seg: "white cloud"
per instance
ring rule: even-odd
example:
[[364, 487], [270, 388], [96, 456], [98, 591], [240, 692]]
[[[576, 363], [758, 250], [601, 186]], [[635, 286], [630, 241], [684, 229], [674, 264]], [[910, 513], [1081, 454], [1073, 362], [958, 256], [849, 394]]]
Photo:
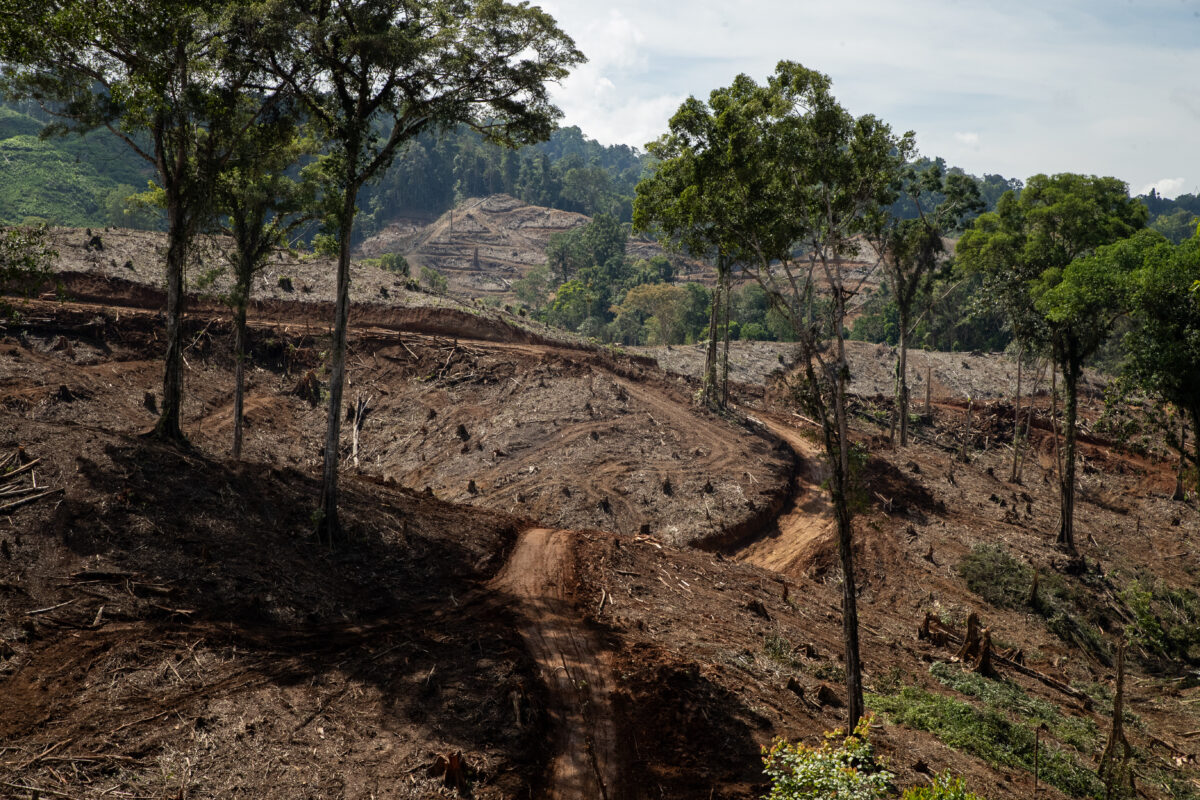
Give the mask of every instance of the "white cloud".
[[[1023, 179], [1035, 173], [1076, 172], [1117, 176], [1135, 186], [1149, 185], [1163, 175], [1200, 176], [1200, 151], [1189, 140], [1200, 114], [1200, 98], [1192, 77], [1200, 72], [1200, 47], [1191, 35], [1196, 23], [1189, 3], [1134, 4], [1066, 0], [1053, 4], [1022, 0], [997, 5], [929, 0], [857, 0], [853, 3], [798, 3], [781, 0], [611, 0], [602, 6], [580, 0], [548, 0], [542, 3], [592, 60], [566, 80], [555, 95], [568, 123], [607, 143], [622, 142], [640, 147], [666, 130], [669, 117], [688, 94], [705, 98], [712, 89], [728, 85], [739, 72], [763, 81], [781, 58], [794, 60], [831, 75], [836, 96], [855, 114], [874, 113], [899, 131], [915, 130], [922, 154], [941, 157], [978, 175], [987, 172]], [[938, 47], [913, 46], [936, 37]]]
[[1175, 178], [1164, 178], [1146, 185], [1136, 194], [1148, 194], [1152, 188], [1161, 196], [1168, 198], [1173, 198], [1184, 192], [1186, 185], [1186, 180], [1181, 177]]

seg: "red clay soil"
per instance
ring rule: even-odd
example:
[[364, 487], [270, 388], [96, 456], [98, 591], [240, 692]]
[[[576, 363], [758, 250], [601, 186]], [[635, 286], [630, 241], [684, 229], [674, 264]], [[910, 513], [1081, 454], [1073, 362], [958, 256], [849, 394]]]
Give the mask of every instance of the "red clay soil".
[[[758, 798], [767, 792], [759, 754], [776, 736], [812, 742], [842, 722], [839, 587], [808, 436], [770, 397], [751, 413], [773, 429], [692, 409], [690, 383], [636, 361], [492, 333], [482, 342], [473, 328], [429, 336], [379, 318], [352, 338], [349, 397], [370, 397], [372, 409], [360, 433], [360, 467], [343, 472], [347, 544], [328, 551], [309, 539], [324, 412], [290, 393], [310, 369], [319, 381], [322, 326], [306, 304], [274, 306], [258, 323], [247, 415], [247, 462], [229, 462], [229, 327], [203, 310], [190, 323], [185, 421], [195, 446], [181, 451], [138, 436], [154, 421], [161, 338], [153, 312], [97, 296], [102, 305], [35, 303], [0, 342], [0, 461], [10, 452], [39, 488], [61, 491], [0, 514], [0, 797], [264, 798], [473, 797]], [[980, 545], [997, 545], [1086, 598], [1115, 631], [1124, 607], [1115, 599], [1134, 577], [1194, 588], [1195, 507], [1168, 499], [1173, 465], [1091, 437], [1081, 466], [1079, 538], [1087, 563], [1082, 574], [1053, 546], [1056, 500], [1050, 439], [1038, 436], [1020, 484], [1003, 481], [1010, 453], [1003, 405], [975, 408], [966, 464], [959, 461], [965, 413], [942, 397], [909, 449], [892, 451], [883, 440], [879, 399], [856, 399], [856, 434], [870, 449], [856, 529], [865, 681], [881, 697], [908, 686], [963, 700], [930, 672], [952, 649], [915, 637], [926, 611], [954, 624], [978, 610], [998, 642], [1022, 648], [1028, 667], [1101, 696], [1112, 669], [1027, 608], [993, 606], [966, 588], [957, 568]], [[1128, 703], [1144, 796], [1166, 799], [1199, 779], [1193, 734], [1200, 726], [1195, 682], [1137, 653]], [[922, 731], [878, 719], [873, 736], [899, 787], [927, 784], [931, 773], [950, 768], [992, 800], [1032, 796], [1033, 775], [990, 766]], [[1030, 697], [1101, 731], [1105, 715], [1026, 675], [1010, 670], [1004, 677]], [[1101, 737], [1063, 750], [1080, 764], [1095, 766]], [[1042, 785], [1040, 797], [1066, 796]]]
[[554, 730], [554, 752], [542, 795], [550, 800], [589, 797], [611, 799], [627, 796], [619, 765], [617, 726], [612, 705], [613, 682], [606, 652], [596, 632], [582, 622], [569, 597], [576, 581], [573, 532], [532, 527], [521, 532], [505, 566], [488, 587], [509, 596], [520, 619], [519, 630], [527, 648], [538, 665], [543, 682], [549, 689], [551, 704], [547, 711]]

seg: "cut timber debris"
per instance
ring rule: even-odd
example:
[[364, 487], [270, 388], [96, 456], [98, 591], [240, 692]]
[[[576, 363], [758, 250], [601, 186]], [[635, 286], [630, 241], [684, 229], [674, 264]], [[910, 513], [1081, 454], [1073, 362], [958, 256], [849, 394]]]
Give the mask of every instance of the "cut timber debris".
[[459, 793], [463, 793], [468, 784], [468, 766], [460, 751], [449, 755], [438, 755], [434, 763], [429, 769], [427, 775], [432, 778], [441, 778], [445, 786], [453, 789]]
[[[1092, 708], [1092, 700], [1088, 695], [1047, 674], [1031, 668], [1019, 662], [1024, 659], [1019, 652], [1011, 657], [997, 652], [992, 648], [989, 657], [991, 667], [1004, 667], [1036, 679], [1048, 686], [1077, 700], [1087, 709]], [[959, 645], [961, 654], [966, 645], [966, 638], [941, 621], [939, 617], [932, 613], [927, 613], [923, 622], [918, 631], [918, 638], [929, 641], [936, 646]], [[976, 617], [976, 625], [978, 620], [974, 612], [971, 617]]]
[[38, 483], [33, 469], [41, 463], [41, 458], [30, 458], [22, 446], [15, 451], [0, 459], [0, 513], [8, 513], [20, 507], [36, 501], [62, 492], [62, 488], [52, 488]]
[[1104, 784], [1107, 797], [1136, 796], [1136, 789], [1130, 764], [1132, 749], [1124, 733], [1123, 727], [1124, 715], [1124, 691], [1125, 669], [1124, 664], [1126, 645], [1124, 640], [1117, 645], [1117, 671], [1115, 691], [1113, 703], [1113, 719], [1109, 739], [1103, 754], [1097, 771]]

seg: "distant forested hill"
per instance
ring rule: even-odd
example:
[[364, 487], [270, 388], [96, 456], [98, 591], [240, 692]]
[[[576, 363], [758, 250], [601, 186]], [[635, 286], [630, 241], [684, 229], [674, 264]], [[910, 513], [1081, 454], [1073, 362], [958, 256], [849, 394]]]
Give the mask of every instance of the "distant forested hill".
[[121, 141], [103, 130], [82, 137], [75, 135], [45, 139], [38, 138], [45, 124], [31, 114], [9, 107], [0, 107], [0, 224], [6, 225], [37, 222], [74, 226], [94, 226], [113, 225], [145, 227], [155, 225], [158, 215], [141, 212], [126, 213], [124, 200], [131, 194], [144, 190], [152, 174], [148, 166], [135, 157]]
[[508, 194], [530, 204], [586, 214], [606, 213], [622, 221], [630, 220], [634, 190], [649, 156], [625, 145], [605, 146], [585, 136], [577, 126], [557, 129], [548, 141], [514, 151], [488, 143], [465, 127], [448, 133], [425, 133], [400, 156], [382, 180], [364, 189], [359, 198], [361, 213], [357, 231], [362, 238], [372, 235], [398, 216], [428, 215], [435, 218], [464, 198], [497, 194]]
[[[464, 198], [506, 193], [530, 204], [594, 216], [602, 212], [626, 223], [630, 219], [635, 186], [652, 159], [645, 153], [625, 145], [605, 146], [586, 136], [577, 126], [557, 129], [548, 141], [514, 151], [488, 143], [468, 128], [423, 134], [398, 156], [382, 179], [364, 188], [359, 197], [360, 214], [355, 237], [360, 241], [377, 233], [399, 216], [436, 218]], [[160, 214], [128, 207], [127, 197], [145, 189], [153, 171], [126, 146], [106, 131], [44, 139], [37, 138], [47, 119], [40, 110], [27, 104], [0, 104], [0, 226], [39, 221], [71, 226], [160, 227]], [[1176, 241], [1194, 234], [1200, 213], [1200, 196], [1185, 194], [1171, 201], [1152, 193], [1140, 198], [1151, 209], [1151, 225]], [[1022, 181], [992, 174], [975, 177], [989, 211], [1006, 190], [1020, 190]], [[900, 216], [914, 216], [916, 208], [905, 198], [892, 210]], [[946, 171], [963, 172], [939, 159], [923, 159], [917, 168], [936, 162]]]

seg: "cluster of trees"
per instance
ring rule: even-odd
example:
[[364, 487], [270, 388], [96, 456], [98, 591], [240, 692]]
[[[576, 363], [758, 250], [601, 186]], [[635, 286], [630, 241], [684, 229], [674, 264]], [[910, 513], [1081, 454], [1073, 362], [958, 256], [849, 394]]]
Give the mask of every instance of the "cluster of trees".
[[[690, 97], [670, 120], [669, 131], [649, 148], [657, 160], [652, 173], [638, 185], [634, 209], [635, 228], [656, 233], [671, 246], [717, 263], [718, 281], [710, 311], [703, 399], [717, 408], [726, 404], [732, 276], [737, 268], [756, 283], [772, 309], [787, 324], [799, 348], [801, 371], [793, 387], [796, 402], [820, 424], [823, 447], [830, 470], [828, 484], [837, 527], [842, 578], [842, 608], [849, 718], [855, 724], [863, 714], [852, 532], [855, 481], [846, 402], [849, 373], [844, 347], [846, 310], [861, 287], [849, 261], [859, 255], [862, 236], [890, 231], [887, 210], [899, 200], [906, 165], [914, 156], [913, 134], [896, 135], [873, 115], [854, 117], [834, 99], [828, 77], [786, 60], [764, 86], [741, 74], [729, 86], [712, 91], [707, 103]], [[895, 241], [907, 240], [907, 234], [894, 230]], [[927, 214], [922, 225], [934, 225], [935, 216]], [[718, 344], [724, 340], [726, 356], [720, 359]]]
[[[318, 536], [329, 543], [343, 536], [337, 512], [341, 412], [349, 304], [349, 259], [360, 190], [385, 172], [405, 145], [423, 134], [468, 126], [494, 143], [514, 146], [548, 138], [560, 113], [549, 101], [546, 84], [561, 79], [583, 56], [550, 16], [536, 8], [493, 0], [263, 0], [141, 0], [118, 3], [53, 0], [39, 4], [0, 0], [0, 57], [6, 96], [38, 103], [54, 120], [48, 133], [104, 129], [150, 167], [157, 185], [154, 195], [166, 214], [166, 347], [162, 411], [154, 432], [165, 440], [186, 444], [181, 426], [184, 271], [195, 235], [222, 219], [234, 236], [238, 271], [253, 271], [299, 216], [317, 217], [337, 251], [337, 294], [331, 352], [322, 500], [313, 517]], [[238, 294], [239, 343], [244, 341], [244, 304], [248, 282]]]
[[[1145, 389], [1176, 405], [1195, 427], [1200, 418], [1200, 233], [1177, 243], [1147, 225], [1151, 211], [1117, 179], [1068, 174], [1034, 176], [1025, 183], [994, 181], [990, 188], [937, 162], [915, 162], [912, 133], [898, 136], [874, 116], [852, 117], [831, 95], [828, 77], [783, 61], [764, 87], [743, 75], [704, 102], [690, 97], [670, 121], [670, 132], [649, 147], [657, 162], [637, 188], [634, 227], [656, 233], [670, 246], [717, 263], [718, 284], [709, 308], [709, 339], [704, 398], [716, 408], [726, 401], [724, 378], [730, 334], [731, 277], [737, 269], [754, 280], [776, 314], [787, 323], [798, 345], [801, 367], [793, 387], [795, 399], [821, 427], [841, 556], [848, 707], [852, 724], [862, 712], [851, 522], [855, 479], [846, 403], [849, 368], [845, 355], [846, 321], [862, 293], [864, 275], [851, 261], [873, 255], [883, 280], [882, 305], [868, 322], [897, 341], [896, 419], [901, 447], [906, 443], [907, 405], [906, 350], [921, 325], [945, 332], [945, 321], [929, 321], [938, 296], [966, 285], [990, 320], [1019, 346], [1022, 364], [1030, 353], [1043, 353], [1062, 377], [1064, 410], [1059, 541], [1072, 555], [1077, 553], [1073, 527], [1077, 393], [1084, 364], [1107, 342], [1118, 319], [1129, 318], [1127, 373]], [[953, 261], [944, 245], [948, 235], [964, 229]], [[989, 212], [985, 188], [1002, 191]], [[1200, 441], [1190, 458], [1200, 465]]]
[[[905, 299], [890, 279], [870, 298], [854, 324], [850, 337], [899, 344], [902, 358], [906, 336], [933, 349], [1014, 349], [1019, 363], [1011, 479], [1019, 477], [1022, 367], [1041, 357], [1054, 364], [1053, 378], [1061, 377], [1064, 416], [1060, 495], [1059, 542], [1073, 554], [1076, 550], [1074, 531], [1075, 446], [1078, 384], [1085, 365], [1096, 365], [1121, 374], [1126, 385], [1142, 390], [1178, 412], [1182, 429], [1200, 430], [1200, 310], [1192, 288], [1200, 278], [1200, 241], [1195, 217], [1187, 224], [1184, 238], [1162, 229], [1165, 216], [1189, 215], [1187, 194], [1177, 204], [1154, 197], [1131, 198], [1124, 183], [1115, 178], [1063, 174], [1037, 175], [1003, 193], [993, 210], [976, 217], [961, 235], [954, 259], [943, 258], [911, 302], [920, 312], [915, 324], [903, 322]], [[1200, 465], [1200, 453], [1194, 440], [1192, 451], [1181, 454], [1185, 461]], [[1183, 451], [1185, 435], [1174, 437]], [[1152, 219], [1151, 207], [1158, 207], [1161, 215]]]
[[[648, 259], [632, 259], [625, 253], [630, 229], [613, 216], [601, 212], [585, 225], [552, 235], [546, 249], [547, 260], [515, 284], [513, 289], [526, 310], [538, 320], [606, 342], [627, 345], [673, 345], [700, 341], [707, 330], [713, 294], [707, 286], [696, 282], [678, 283], [675, 265], [662, 254]], [[785, 320], [771, 309], [766, 293], [757, 284], [748, 283], [731, 293], [731, 339], [788, 340], [793, 335]]]
[[[605, 212], [627, 223], [630, 219], [634, 189], [648, 156], [626, 145], [603, 146], [574, 127], [556, 128], [548, 140], [513, 149], [492, 142], [468, 125], [458, 125], [444, 131], [425, 131], [404, 145], [376, 182], [364, 187], [359, 198], [360, 212], [355, 233], [356, 242], [377, 232], [399, 215], [438, 216], [466, 198], [505, 192], [531, 204], [592, 215]], [[0, 108], [0, 151], [7, 165], [5, 186], [0, 187], [0, 224], [47, 223], [76, 226], [105, 226], [162, 229], [166, 223], [160, 210], [129, 199], [143, 192], [154, 171], [118, 138], [102, 128], [79, 137], [47, 139], [39, 136], [55, 118], [30, 102], [11, 102]]]

